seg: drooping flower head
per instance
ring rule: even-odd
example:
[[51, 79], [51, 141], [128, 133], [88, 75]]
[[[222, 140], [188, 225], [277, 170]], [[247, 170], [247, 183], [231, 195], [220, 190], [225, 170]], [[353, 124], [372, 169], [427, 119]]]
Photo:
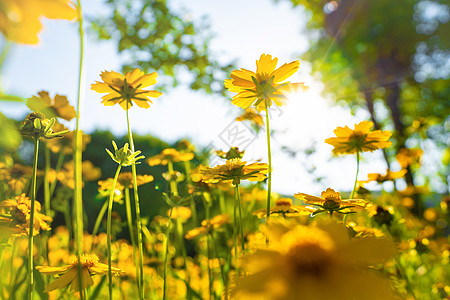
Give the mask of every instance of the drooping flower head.
[[370, 201], [366, 201], [361, 199], [352, 199], [342, 200], [339, 192], [335, 192], [332, 188], [327, 188], [327, 190], [322, 192], [320, 197], [318, 197], [302, 193], [298, 193], [293, 196], [303, 201], [307, 204], [311, 204], [322, 208], [312, 213], [315, 214], [326, 211], [331, 214], [335, 212], [343, 214], [353, 213], [357, 211], [361, 211], [371, 205]]
[[102, 82], [96, 81], [96, 83], [91, 85], [91, 89], [99, 93], [106, 93], [108, 94], [102, 97], [103, 101], [101, 102], [106, 106], [112, 106], [118, 103], [124, 110], [128, 110], [133, 104], [133, 102], [140, 107], [144, 108], [148, 108], [150, 107], [149, 103], [153, 103], [150, 98], [157, 98], [163, 94], [161, 92], [153, 90], [144, 90], [143, 88], [156, 84], [157, 73], [155, 72], [144, 75], [144, 72], [137, 68], [130, 72], [126, 72], [125, 75], [112, 71], [105, 71], [101, 73]]
[[258, 181], [262, 181], [266, 179], [266, 175], [268, 172], [268, 165], [264, 163], [258, 163], [246, 164], [248, 163], [237, 158], [226, 161], [226, 164], [217, 166], [213, 168], [205, 167], [198, 172], [203, 176], [202, 181], [206, 183], [227, 182], [231, 182], [234, 184], [239, 184], [241, 180]]
[[259, 111], [265, 110], [266, 104], [268, 108], [274, 103], [278, 106], [283, 105], [286, 99], [285, 93], [301, 87], [304, 88], [304, 83], [291, 83], [285, 80], [294, 74], [298, 69], [300, 64], [298, 60], [288, 63], [286, 63], [277, 69], [278, 58], [266, 54], [262, 54], [259, 60], [256, 61], [257, 69], [255, 72], [242, 68], [239, 70], [234, 70], [231, 74], [231, 79], [225, 80], [225, 87], [231, 92], [238, 93], [233, 97], [232, 104], [240, 107], [246, 109], [253, 105]]
[[384, 279], [369, 269], [369, 266], [385, 261], [392, 257], [395, 251], [394, 244], [389, 240], [370, 237], [351, 240], [345, 227], [334, 222], [326, 223], [318, 223], [314, 226], [303, 226], [285, 222], [273, 221], [260, 227], [269, 240], [269, 245], [262, 249], [257, 249], [251, 254], [242, 257], [242, 263], [249, 275], [240, 279], [232, 292], [233, 299], [257, 299], [288, 300], [304, 299], [313, 300], [333, 299], [337, 300], [352, 299], [365, 299], [369, 300], [386, 299], [395, 299], [391, 291], [388, 280]]
[[[80, 290], [78, 275], [78, 259], [74, 259], [69, 265], [59, 267], [43, 266], [37, 266], [36, 269], [43, 274], [50, 275], [63, 274], [51, 283], [45, 288], [44, 292], [49, 292], [58, 289], [63, 289], [70, 285], [70, 290], [76, 292]], [[94, 254], [85, 254], [81, 256], [81, 289], [85, 289], [95, 283], [90, 276], [94, 275], [100, 275], [108, 272], [108, 265], [99, 263], [99, 258]], [[117, 276], [122, 275], [124, 272], [118, 268], [112, 267], [113, 274]]]
[[76, 18], [76, 10], [71, 4], [71, 0], [8, 0], [6, 1], [2, 0], [0, 3], [0, 30], [7, 39], [17, 43], [28, 44], [39, 44], [38, 33], [42, 30], [41, 17], [46, 17], [52, 19], [61, 19], [72, 20]]
[[390, 131], [379, 131], [381, 130], [370, 131], [373, 126], [373, 122], [367, 121], [363, 121], [355, 125], [355, 129], [351, 129], [347, 126], [343, 127], [338, 127], [334, 131], [336, 137], [326, 139], [325, 142], [335, 147], [332, 151], [335, 154], [352, 154], [358, 152], [363, 152], [368, 151], [372, 152], [375, 150], [390, 147], [393, 143], [387, 140], [393, 135]]

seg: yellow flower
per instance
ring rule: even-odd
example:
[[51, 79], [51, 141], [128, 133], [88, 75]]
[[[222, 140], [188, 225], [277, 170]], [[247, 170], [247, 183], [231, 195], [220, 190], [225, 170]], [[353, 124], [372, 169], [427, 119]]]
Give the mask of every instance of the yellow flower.
[[103, 101], [101, 102], [106, 106], [112, 106], [118, 103], [124, 110], [128, 110], [133, 104], [133, 100], [139, 107], [148, 108], [150, 107], [149, 103], [153, 103], [150, 99], [150, 97], [157, 98], [163, 94], [161, 92], [153, 90], [144, 90], [143, 88], [156, 84], [157, 73], [155, 72], [146, 75], [139, 69], [137, 68], [130, 72], [126, 72], [125, 75], [112, 71], [105, 71], [101, 73], [102, 82], [96, 81], [96, 83], [91, 85], [91, 89], [99, 93], [106, 93], [108, 94], [102, 97]]
[[351, 130], [348, 126], [342, 127], [338, 127], [334, 131], [336, 137], [326, 139], [325, 142], [333, 146], [334, 146], [333, 153], [336, 154], [352, 154], [352, 153], [368, 151], [372, 152], [375, 150], [390, 147], [393, 143], [387, 140], [393, 135], [390, 131], [379, 131], [381, 130], [369, 131], [373, 126], [373, 122], [363, 121], [358, 124], [355, 124], [355, 129]]
[[231, 147], [228, 152], [223, 152], [225, 151], [219, 150], [215, 151], [216, 155], [223, 159], [228, 159], [226, 160], [237, 158], [241, 159], [243, 156], [245, 152], [245, 150], [241, 151], [240, 152], [238, 147]]
[[72, 6], [70, 0], [9, 0], [3, 1], [0, 2], [0, 30], [6, 38], [17, 43], [28, 44], [37, 44], [39, 41], [38, 34], [42, 28], [40, 20], [42, 16], [53, 19], [61, 19], [72, 20], [76, 18], [76, 10]]
[[[133, 180], [132, 173], [130, 172], [121, 172], [118, 178], [118, 183], [123, 186], [127, 188], [132, 188], [133, 186]], [[151, 175], [136, 175], [137, 185], [138, 186], [145, 184], [154, 180], [154, 177]]]
[[167, 213], [167, 217], [168, 216], [172, 217], [170, 218], [175, 220], [178, 219], [184, 221], [188, 220], [192, 215], [192, 212], [190, 208], [182, 206], [177, 206], [179, 207], [174, 207], [170, 209]]
[[318, 206], [322, 208], [312, 213], [315, 214], [326, 211], [331, 214], [335, 212], [343, 214], [353, 213], [356, 211], [362, 210], [370, 206], [371, 202], [360, 199], [352, 199], [342, 200], [339, 192], [335, 192], [332, 188], [327, 188], [327, 190], [322, 192], [320, 197], [318, 197], [302, 193], [298, 193], [293, 196], [303, 201], [307, 204], [310, 204]]
[[[51, 283], [45, 288], [44, 292], [49, 292], [58, 289], [62, 289], [70, 285], [70, 290], [75, 292], [80, 291], [80, 288], [78, 276], [78, 259], [74, 259], [69, 265], [59, 267], [41, 266], [36, 266], [36, 269], [43, 274], [50, 275], [63, 274]], [[90, 286], [92, 286], [94, 283], [91, 277], [93, 275], [101, 275], [108, 272], [108, 265], [99, 263], [99, 259], [95, 254], [81, 255], [81, 289], [85, 289]], [[112, 267], [113, 274], [117, 276], [122, 275], [124, 272], [118, 268]]]
[[270, 107], [273, 101], [277, 106], [282, 106], [286, 98], [285, 93], [297, 88], [304, 87], [304, 83], [292, 83], [284, 81], [289, 77], [295, 73], [298, 69], [300, 64], [298, 60], [293, 62], [287, 63], [276, 69], [278, 58], [274, 58], [270, 55], [262, 54], [260, 58], [256, 63], [257, 67], [256, 73], [246, 69], [234, 70], [231, 74], [231, 79], [225, 80], [225, 86], [230, 92], [239, 93], [233, 97], [232, 104], [240, 107], [246, 109], [254, 105], [258, 111], [265, 110], [265, 106]]
[[[275, 216], [291, 217], [295, 217], [303, 215], [310, 215], [316, 211], [317, 209], [307, 206], [292, 205], [292, 199], [288, 198], [281, 198], [275, 201], [275, 206], [270, 209], [270, 215]], [[267, 209], [261, 209], [252, 213], [259, 218], [266, 217]]]
[[396, 158], [402, 168], [406, 168], [414, 163], [419, 163], [421, 158], [423, 154], [423, 150], [419, 148], [412, 149], [406, 148], [402, 148], [397, 155]]
[[186, 233], [185, 238], [189, 240], [194, 238], [200, 235], [209, 233], [210, 232], [215, 229], [219, 228], [225, 224], [230, 222], [230, 216], [227, 214], [222, 214], [216, 216], [211, 219], [207, 219], [202, 221], [201, 223], [201, 227], [198, 227], [191, 230]]
[[388, 181], [392, 181], [396, 179], [401, 178], [406, 174], [407, 170], [405, 169], [395, 172], [393, 172], [388, 169], [386, 172], [386, 174], [384, 175], [377, 173], [370, 173], [366, 176], [368, 176], [368, 180], [364, 181], [365, 182], [375, 181], [379, 183], [382, 183]]
[[[58, 172], [57, 177], [58, 181], [59, 181], [64, 185], [74, 190], [75, 181], [74, 183], [74, 166], [73, 161], [69, 161], [64, 164], [62, 170]], [[95, 167], [91, 161], [82, 161], [82, 174], [83, 180], [94, 181], [101, 177], [101, 170], [99, 167]]]
[[167, 165], [169, 161], [175, 162], [186, 161], [192, 160], [194, 157], [194, 153], [182, 153], [172, 148], [166, 148], [159, 154], [148, 158], [146, 161], [150, 166], [161, 165]]
[[247, 108], [242, 114], [236, 118], [236, 121], [243, 121], [247, 120], [258, 126], [263, 126], [264, 124], [263, 117], [253, 108]]
[[[48, 148], [54, 153], [58, 153], [62, 151], [66, 155], [72, 154], [75, 147], [75, 142], [76, 132], [75, 130], [69, 132], [59, 139], [44, 140], [46, 143]], [[85, 134], [81, 131], [82, 135], [82, 151], [85, 151], [87, 144], [90, 144], [91, 138], [89, 135]], [[67, 129], [65, 126], [59, 123], [55, 123], [53, 127], [54, 131], [63, 131]]]
[[36, 110], [38, 111], [42, 108], [47, 108], [46, 112], [44, 113], [48, 118], [55, 117], [61, 118], [68, 121], [72, 120], [76, 116], [76, 112], [74, 106], [70, 105], [68, 100], [66, 96], [56, 94], [56, 96], [52, 99], [47, 91], [38, 92], [39, 97], [35, 96], [27, 100], [27, 104], [31, 110]]
[[[8, 209], [14, 223], [24, 230], [29, 234], [30, 223], [31, 209], [31, 200], [23, 194], [19, 195], [21, 196], [16, 196], [15, 199], [11, 199], [0, 202], [0, 208], [6, 208]], [[35, 201], [34, 214], [33, 235], [39, 234], [39, 231], [42, 230], [48, 231], [52, 228], [45, 222], [51, 222], [54, 220], [52, 218], [41, 213], [41, 204], [37, 201]]]
[[394, 299], [388, 280], [376, 275], [374, 271], [369, 269], [369, 266], [383, 262], [392, 257], [395, 249], [391, 240], [370, 237], [351, 240], [345, 227], [335, 223], [319, 223], [314, 226], [291, 225], [284, 222], [272, 222], [261, 226], [269, 241], [270, 246], [263, 249], [256, 249], [254, 253], [243, 257], [242, 262], [249, 275], [239, 279], [236, 286], [232, 291], [233, 299], [249, 299], [294, 300], [301, 299], [316, 300], [331, 299], [335, 300], [354, 299], [376, 300], [381, 299]]
[[226, 182], [230, 182], [230, 181], [234, 184], [239, 184], [241, 180], [258, 181], [262, 181], [267, 178], [265, 174], [269, 173], [268, 172], [268, 165], [264, 163], [254, 163], [247, 165], [247, 162], [241, 160], [237, 158], [226, 161], [226, 164], [217, 166], [213, 168], [205, 167], [199, 170], [199, 174], [203, 175], [202, 181], [208, 183]]

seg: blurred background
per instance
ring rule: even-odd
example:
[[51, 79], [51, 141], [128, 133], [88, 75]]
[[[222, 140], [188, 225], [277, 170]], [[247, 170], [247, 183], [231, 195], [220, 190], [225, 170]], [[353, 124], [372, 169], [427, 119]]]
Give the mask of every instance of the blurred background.
[[[198, 156], [205, 163], [212, 150], [227, 150], [232, 145], [246, 151], [244, 159], [250, 162], [258, 160], [267, 161], [265, 129], [235, 120], [243, 111], [231, 104], [231, 94], [224, 89], [223, 82], [237, 68], [256, 69], [255, 61], [264, 53], [278, 57], [279, 65], [298, 59], [301, 63], [299, 72], [292, 77], [292, 82], [303, 82], [310, 87], [309, 91], [290, 95], [287, 105], [271, 111], [271, 122], [273, 150], [273, 191], [288, 196], [300, 192], [316, 195], [328, 187], [345, 192], [351, 192], [356, 168], [355, 156], [336, 157], [331, 154], [332, 147], [324, 143], [337, 126], [352, 126], [363, 120], [373, 121], [376, 129], [392, 131], [393, 148], [362, 156], [360, 180], [366, 179], [368, 173], [385, 173], [388, 168], [395, 171], [401, 168], [396, 156], [405, 148], [423, 150], [423, 156], [414, 164], [408, 165], [408, 174], [395, 185], [391, 182], [384, 183], [384, 190], [403, 189], [409, 186], [425, 186], [428, 191], [425, 201], [433, 201], [436, 194], [448, 194], [450, 174], [449, 128], [450, 124], [449, 74], [450, 70], [449, 33], [450, 8], [446, 1], [380, 0], [357, 1], [283, 0], [214, 1], [202, 0], [178, 1], [144, 0], [81, 1], [85, 19], [84, 103], [81, 122], [82, 131], [92, 136], [82, 159], [93, 161], [102, 171], [101, 180], [112, 176], [114, 167], [103, 149], [110, 146], [113, 138], [121, 145], [125, 142], [126, 114], [119, 106], [106, 107], [101, 104], [101, 95], [89, 89], [104, 70], [122, 72], [138, 67], [149, 73], [156, 71], [159, 75], [155, 88], [165, 93], [147, 110], [134, 107], [130, 110], [132, 130], [138, 134], [136, 144], [146, 157], [158, 154], [163, 148], [176, 145], [179, 140], [187, 138], [195, 145]], [[79, 57], [78, 23], [44, 19], [39, 44], [35, 46], [13, 44], [2, 38], [0, 111], [4, 123], [23, 120], [29, 111], [25, 101], [42, 90], [47, 90], [52, 98], [55, 94], [66, 95], [72, 105], [76, 106]], [[29, 165], [32, 157], [32, 143], [22, 143], [2, 127], [1, 149], [3, 153], [14, 153], [15, 159]], [[95, 198], [97, 183], [86, 183], [84, 199]], [[158, 194], [147, 188], [152, 202], [151, 206], [160, 207], [163, 203]], [[142, 165], [141, 173], [160, 174], [161, 170]], [[242, 141], [230, 135], [233, 130], [244, 130], [246, 135]], [[160, 177], [155, 179], [156, 187], [166, 186], [165, 181]], [[372, 190], [382, 189], [376, 182], [367, 185]], [[71, 130], [76, 128], [73, 120], [64, 124]], [[210, 163], [215, 164], [217, 160], [210, 156]]]

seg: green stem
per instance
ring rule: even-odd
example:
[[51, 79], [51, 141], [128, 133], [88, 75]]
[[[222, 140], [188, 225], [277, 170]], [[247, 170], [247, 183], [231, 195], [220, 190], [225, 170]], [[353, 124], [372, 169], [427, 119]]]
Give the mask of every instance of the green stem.
[[169, 215], [169, 217], [166, 234], [165, 237], [165, 244], [164, 261], [163, 280], [163, 300], [167, 299], [166, 298], [166, 294], [167, 276], [167, 267], [168, 255], [169, 239], [172, 222], [172, 216], [173, 208], [171, 208]]
[[234, 256], [236, 281], [236, 283], [239, 277], [239, 272], [237, 262], [238, 253], [237, 246], [237, 215], [236, 210], [237, 212], [237, 201], [234, 201], [234, 211], [233, 209], [234, 223], [233, 230], [234, 242], [235, 258]]
[[[134, 234], [131, 210], [130, 195], [129, 189], [127, 186], [125, 189], [125, 198], [126, 208], [127, 222], [129, 230], [130, 238], [132, 243], [133, 253], [133, 258], [135, 263], [136, 271], [136, 278], [139, 278], [139, 263], [137, 259], [136, 252], [136, 245], [135, 234]], [[138, 291], [139, 293], [139, 282], [136, 282]]]
[[177, 226], [177, 230], [179, 246], [181, 250], [183, 259], [184, 266], [186, 273], [186, 282], [185, 280], [187, 292], [186, 298], [188, 299], [192, 299], [191, 293], [190, 282], [190, 278], [189, 273], [187, 267], [187, 253], [185, 245], [184, 234], [184, 230], [183, 225], [180, 218], [177, 218], [176, 222]]
[[[96, 219], [92, 234], [93, 238], [94, 237], [97, 235], [100, 225], [105, 213], [106, 213], [108, 206], [108, 201], [105, 201], [101, 208], [101, 209]], [[92, 244], [93, 242], [92, 247], [94, 243], [94, 238], [92, 242]]]
[[30, 217], [29, 228], [29, 241], [28, 246], [29, 250], [28, 255], [28, 270], [29, 280], [28, 289], [29, 287], [28, 294], [28, 299], [31, 300], [34, 298], [34, 278], [33, 273], [34, 269], [33, 264], [33, 236], [35, 208], [36, 190], [36, 178], [38, 158], [39, 144], [39, 137], [35, 137], [34, 142], [34, 151], [33, 168], [31, 197]]
[[268, 173], [268, 188], [267, 199], [267, 203], [266, 222], [270, 217], [271, 197], [271, 191], [272, 171], [271, 153], [270, 138], [269, 115], [267, 101], [265, 101], [266, 119], [266, 133], [267, 137], [268, 157], [269, 168]]
[[78, 281], [80, 288], [80, 299], [85, 299], [85, 295], [82, 283], [82, 274], [81, 259], [83, 248], [82, 250], [83, 228], [83, 216], [82, 193], [82, 134], [80, 126], [81, 105], [83, 101], [83, 72], [84, 50], [84, 42], [83, 19], [81, 4], [81, 0], [77, 0], [77, 4], [76, 8], [78, 17], [80, 42], [80, 56], [79, 67], [78, 90], [77, 112], [76, 121], [75, 149], [74, 154], [74, 177], [75, 181], [74, 192], [74, 209], [76, 216], [76, 232], [75, 232], [77, 248], [78, 270]]
[[120, 171], [122, 166], [120, 165], [119, 165], [115, 174], [115, 176], [113, 182], [112, 189], [109, 197], [108, 204], [107, 226], [107, 246], [108, 260], [109, 294], [109, 299], [111, 300], [113, 299], [112, 290], [112, 267], [111, 269], [112, 263], [111, 242], [112, 237], [111, 236], [112, 225], [111, 224], [111, 218], [113, 205], [113, 201], [115, 189]]
[[[59, 154], [55, 170], [56, 175], [61, 169], [64, 161], [65, 155], [62, 151]], [[56, 187], [57, 181], [56, 177], [55, 179], [50, 186], [50, 197], [51, 199], [53, 195]]]
[[357, 159], [357, 167], [355, 180], [353, 189], [351, 194], [350, 199], [353, 199], [356, 189], [358, 176], [359, 173], [360, 157], [359, 151], [356, 151]]
[[[192, 217], [194, 226], [198, 226], [199, 225], [198, 220], [198, 216], [196, 206], [192, 196], [192, 194], [189, 198], [190, 207], [192, 212]], [[188, 185], [190, 185], [192, 184], [191, 177], [191, 168], [190, 161], [184, 161], [186, 177], [187, 179]]]
[[[141, 300], [145, 299], [144, 298], [144, 289], [143, 266], [143, 249], [142, 228], [142, 224], [141, 220], [139, 199], [137, 183], [136, 166], [135, 164], [132, 164], [132, 169], [133, 185], [135, 204], [136, 221], [137, 227], [138, 246], [139, 260], [139, 276], [137, 279], [139, 283], [139, 289], [140, 291], [139, 296]], [[128, 108], [126, 111], [127, 121], [127, 125], [129, 140], [130, 148], [133, 153], [135, 150], [134, 143], [130, 126]], [[128, 101], [127, 103], [127, 109], [128, 107]]]
[[[170, 181], [170, 185], [171, 191], [174, 196], [177, 196], [178, 194], [177, 184], [176, 181], [171, 179]], [[169, 160], [168, 163], [168, 170], [169, 176], [170, 178], [173, 172], [174, 172], [173, 163], [173, 162]]]
[[[220, 268], [221, 276], [223, 284], [224, 290], [227, 291], [227, 283], [223, 268], [223, 265], [221, 264], [220, 257], [218, 256], [216, 240], [214, 236], [214, 232], [211, 232], [211, 238], [213, 245], [213, 249], [215, 257], [218, 259]], [[225, 292], [224, 294], [226, 300], [228, 294]], [[208, 234], [210, 234], [209, 232]]]
[[239, 185], [240, 184], [236, 184], [235, 187], [235, 192], [237, 205], [239, 206], [239, 217], [240, 229], [241, 241], [241, 245], [242, 251], [245, 251], [244, 239], [243, 228], [242, 208], [240, 193], [239, 186]]
[[211, 299], [211, 297], [213, 294], [213, 283], [212, 272], [210, 264], [211, 264], [210, 243], [210, 237], [208, 232], [206, 237], [207, 239], [207, 246], [208, 270], [209, 288], [209, 299]]
[[45, 202], [44, 209], [44, 214], [49, 215], [51, 209], [50, 206], [50, 186], [48, 178], [48, 174], [50, 169], [51, 163], [51, 159], [50, 150], [46, 145], [45, 150], [45, 159], [44, 180], [44, 204]]

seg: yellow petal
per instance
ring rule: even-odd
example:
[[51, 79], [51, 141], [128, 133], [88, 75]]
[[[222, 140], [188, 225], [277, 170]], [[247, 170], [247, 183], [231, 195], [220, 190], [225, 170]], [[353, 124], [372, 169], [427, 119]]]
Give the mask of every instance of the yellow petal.
[[281, 82], [288, 78], [295, 73], [298, 70], [300, 63], [298, 60], [290, 63], [286, 63], [272, 73], [271, 76], [274, 76], [274, 82], [276, 83]]
[[272, 59], [271, 55], [262, 54], [259, 60], [257, 62], [256, 60], [257, 69], [256, 74], [259, 75], [267, 76], [269, 75], [275, 70], [278, 60], [276, 57]]
[[126, 78], [128, 83], [130, 84], [136, 81], [141, 77], [144, 76], [144, 72], [139, 69], [140, 68], [135, 68], [134, 70], [130, 72], [126, 72], [125, 74], [125, 78]]
[[44, 292], [48, 292], [57, 289], [62, 289], [68, 286], [77, 276], [77, 272], [75, 268], [71, 268], [69, 271], [58, 278], [51, 283], [45, 288]]
[[71, 265], [67, 265], [67, 266], [56, 267], [46, 266], [36, 266], [36, 269], [41, 273], [47, 275], [51, 275], [60, 274], [65, 272], [72, 267]]
[[148, 86], [156, 84], [157, 80], [156, 79], [158, 76], [159, 75], [155, 72], [153, 72], [153, 73], [142, 76], [136, 80], [131, 84], [134, 87], [136, 87], [140, 85], [140, 88], [148, 87]]

